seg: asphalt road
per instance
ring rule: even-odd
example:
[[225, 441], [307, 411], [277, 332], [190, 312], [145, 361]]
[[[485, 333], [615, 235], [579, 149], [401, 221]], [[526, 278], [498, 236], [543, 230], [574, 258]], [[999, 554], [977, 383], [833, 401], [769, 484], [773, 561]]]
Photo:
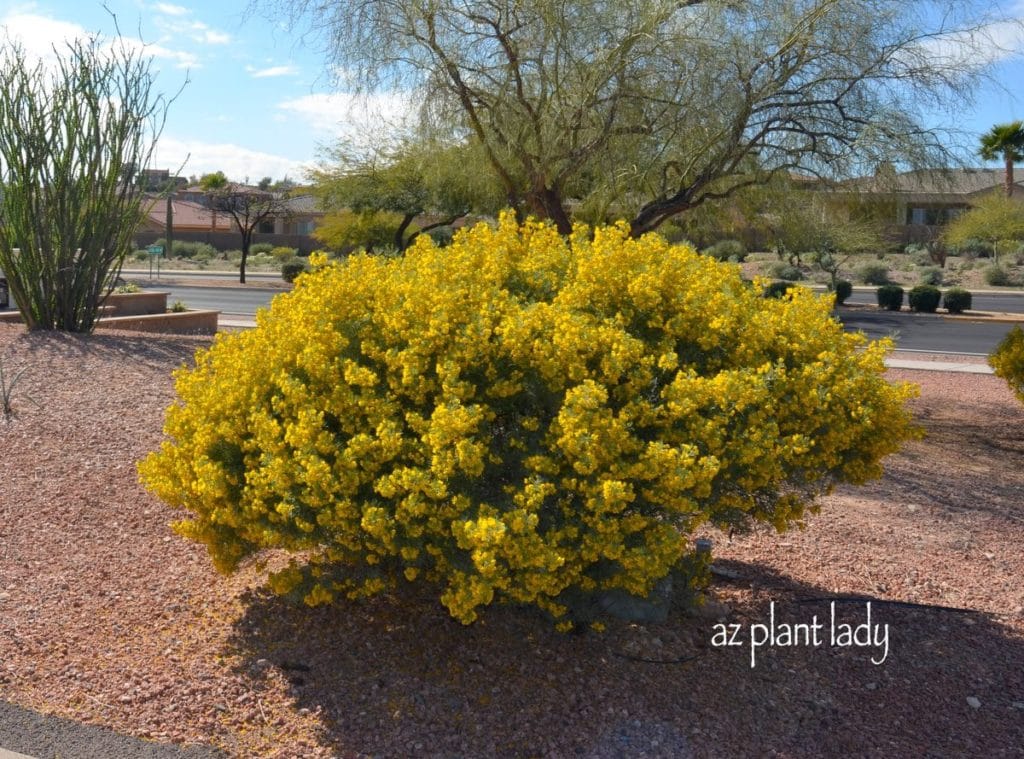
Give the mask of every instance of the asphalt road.
[[[980, 316], [978, 321], [952, 320], [933, 315], [917, 315], [853, 310], [838, 312], [847, 329], [862, 330], [873, 339], [888, 336], [894, 337], [900, 349], [909, 350], [986, 354], [991, 353], [1005, 334], [1012, 328], [1013, 324], [986, 322]], [[276, 291], [259, 289], [173, 286], [159, 286], [171, 293], [169, 301], [181, 300], [190, 307], [219, 310], [226, 316], [252, 316], [258, 308], [268, 306]], [[984, 297], [998, 306], [998, 310], [1024, 312], [1024, 295], [993, 295]], [[866, 297], [857, 297], [858, 301], [869, 302]], [[874, 293], [863, 293], [872, 298]], [[978, 302], [978, 308], [987, 307]]]
[[[972, 294], [972, 306], [973, 310], [1013, 313], [1024, 313], [1024, 293], [988, 293]], [[877, 304], [875, 289], [869, 291], [863, 290], [856, 290], [847, 301], [848, 303]]]

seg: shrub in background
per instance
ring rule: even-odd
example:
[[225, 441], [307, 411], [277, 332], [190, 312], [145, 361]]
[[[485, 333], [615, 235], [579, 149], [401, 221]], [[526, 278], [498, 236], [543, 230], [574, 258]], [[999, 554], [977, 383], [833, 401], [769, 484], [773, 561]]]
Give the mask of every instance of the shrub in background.
[[275, 247], [272, 243], [264, 242], [257, 243], [254, 243], [249, 247], [250, 255], [256, 255], [262, 253], [271, 253]]
[[285, 246], [279, 246], [274, 248], [270, 251], [270, 255], [279, 262], [284, 263], [296, 258], [299, 249]]
[[919, 280], [921, 284], [936, 286], [943, 284], [943, 271], [940, 267], [930, 266], [922, 269], [919, 274]]
[[842, 305], [852, 295], [853, 289], [852, 283], [847, 280], [840, 279], [833, 282], [828, 282], [827, 289], [835, 294], [835, 304]]
[[171, 505], [189, 513], [174, 529], [205, 544], [223, 572], [267, 548], [295, 552], [293, 564], [270, 577], [273, 589], [315, 604], [374, 595], [403, 582], [426, 583], [457, 619], [469, 624], [490, 603], [534, 604], [550, 613], [562, 630], [599, 611], [601, 593], [645, 597], [676, 568], [696, 562], [691, 534], [704, 523], [728, 528], [766, 522], [781, 530], [798, 522], [818, 497], [840, 482], [860, 483], [881, 474], [880, 460], [913, 434], [906, 402], [914, 388], [885, 381], [883, 357], [892, 345], [842, 331], [825, 300], [800, 287], [783, 299], [762, 298], [762, 285], [746, 285], [737, 270], [653, 235], [631, 240], [626, 224], [560, 236], [551, 225], [517, 222], [506, 212], [495, 227], [483, 224], [459, 232], [444, 250], [422, 235], [401, 258], [355, 255], [338, 265], [314, 255], [314, 268], [258, 315], [256, 329], [221, 337], [176, 376], [177, 401], [167, 410], [165, 443], [139, 466], [146, 485]]
[[916, 286], [911, 289], [908, 294], [908, 302], [911, 309], [916, 312], [933, 313], [937, 310], [942, 296], [941, 291], [936, 286], [924, 284]]
[[768, 269], [769, 276], [782, 280], [793, 282], [800, 281], [803, 277], [803, 273], [799, 267], [783, 262], [774, 262]]
[[997, 264], [993, 264], [985, 268], [983, 275], [984, 281], [991, 286], [1011, 286], [1013, 283], [1013, 279], [1008, 271]]
[[281, 268], [282, 279], [286, 282], [292, 283], [299, 275], [307, 270], [307, 264], [303, 261], [286, 261]]
[[877, 263], [865, 263], [858, 267], [855, 272], [857, 277], [862, 283], [870, 285], [887, 285], [889, 282], [889, 270], [887, 264]]
[[781, 298], [797, 286], [794, 282], [778, 280], [768, 283], [764, 288], [763, 295], [767, 298]]
[[741, 241], [732, 239], [725, 239], [717, 242], [705, 250], [704, 253], [720, 261], [730, 261], [736, 263], [741, 263], [745, 260], [747, 253], [745, 246]]
[[992, 367], [995, 374], [1005, 380], [1019, 399], [1024, 403], [1024, 333], [1020, 326], [1015, 326], [1000, 343], [995, 352], [989, 356], [988, 362]]
[[878, 305], [886, 310], [897, 311], [901, 309], [903, 301], [904, 292], [903, 288], [897, 285], [885, 285], [878, 288], [876, 292], [876, 296]]
[[963, 288], [950, 288], [944, 293], [943, 300], [943, 306], [950, 314], [956, 314], [971, 309], [972, 305], [972, 294], [967, 290]]
[[957, 253], [960, 257], [972, 260], [979, 257], [991, 257], [993, 253], [993, 247], [990, 242], [976, 238], [970, 238], [959, 245], [955, 246]]

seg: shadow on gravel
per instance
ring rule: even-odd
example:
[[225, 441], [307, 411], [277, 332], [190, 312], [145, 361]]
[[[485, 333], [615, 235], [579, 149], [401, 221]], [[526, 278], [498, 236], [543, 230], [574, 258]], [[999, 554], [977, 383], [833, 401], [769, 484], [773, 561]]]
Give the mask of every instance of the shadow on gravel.
[[[871, 496], [931, 506], [943, 511], [977, 513], [1024, 523], [1024, 480], [1020, 477], [1024, 463], [1024, 418], [1016, 407], [995, 403], [975, 403], [966, 417], [952, 409], [919, 408], [915, 410], [916, 421], [926, 427], [927, 435], [923, 441], [908, 444], [900, 453], [886, 460], [884, 478], [858, 489], [858, 496]], [[952, 465], [940, 476], [936, 470], [936, 453], [945, 452], [943, 466]], [[959, 451], [962, 455], [950, 463], [948, 452]], [[956, 483], [950, 488], [951, 479]]]
[[[297, 608], [261, 593], [251, 595], [231, 641], [256, 687], [266, 678], [286, 677], [298, 708], [310, 709], [321, 721], [324, 743], [342, 755], [661, 757], [761, 755], [1011, 756], [1024, 742], [1024, 641], [1017, 633], [985, 615], [872, 603], [871, 623], [888, 626], [888, 654], [883, 663], [881, 646], [833, 645], [830, 639], [831, 607], [826, 589], [803, 584], [768, 566], [723, 561], [735, 579], [716, 582], [716, 591], [727, 607], [709, 606], [700, 616], [673, 614], [667, 623], [645, 627], [616, 623], [603, 634], [561, 635], [533, 612], [504, 608], [491, 610], [474, 626], [462, 627], [435, 600], [410, 595], [319, 609]], [[761, 645], [751, 668], [751, 626], [768, 625], [773, 601], [777, 635], [780, 623], [822, 623], [820, 645]], [[849, 599], [836, 603], [837, 624], [866, 625], [865, 601]], [[735, 646], [712, 645], [718, 622], [735, 638]]]
[[84, 335], [54, 332], [22, 332], [9, 342], [9, 349], [30, 359], [39, 356], [49, 359], [55, 355], [65, 358], [126, 361], [149, 368], [163, 368], [170, 364], [190, 363], [197, 348], [208, 347], [211, 341], [209, 337], [128, 334], [122, 333], [114, 335], [99, 333]]

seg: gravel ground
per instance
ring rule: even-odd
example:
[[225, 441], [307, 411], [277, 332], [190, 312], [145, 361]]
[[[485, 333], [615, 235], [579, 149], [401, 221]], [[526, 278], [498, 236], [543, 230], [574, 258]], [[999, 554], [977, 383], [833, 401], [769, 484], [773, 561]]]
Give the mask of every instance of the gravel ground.
[[[891, 459], [884, 480], [830, 496], [802, 531], [714, 538], [717, 572], [710, 602], [696, 614], [675, 613], [660, 626], [611, 625], [605, 634], [559, 635], [535, 615], [507, 608], [493, 610], [471, 628], [456, 623], [436, 601], [411, 594], [329, 609], [292, 608], [264, 592], [253, 566], [228, 579], [215, 574], [203, 550], [176, 537], [167, 525], [176, 515], [139, 486], [133, 463], [159, 443], [163, 409], [172, 401], [171, 371], [207, 340], [108, 333], [87, 338], [26, 333], [0, 324], [0, 354], [7, 370], [27, 369], [14, 393], [15, 419], [0, 423], [0, 697], [10, 703], [155, 742], [211, 746], [238, 757], [429, 756], [729, 757], [738, 755], [1021, 756], [1024, 743], [1024, 475], [1024, 411], [997, 377], [891, 369], [892, 378], [920, 382], [923, 396], [913, 405], [929, 436]], [[821, 640], [785, 646], [786, 625], [821, 623]], [[776, 644], [751, 645], [775, 614]], [[871, 641], [843, 641], [844, 624], [875, 634]], [[32, 754], [31, 745], [5, 745], [0, 746]], [[723, 629], [738, 645], [719, 645]]]

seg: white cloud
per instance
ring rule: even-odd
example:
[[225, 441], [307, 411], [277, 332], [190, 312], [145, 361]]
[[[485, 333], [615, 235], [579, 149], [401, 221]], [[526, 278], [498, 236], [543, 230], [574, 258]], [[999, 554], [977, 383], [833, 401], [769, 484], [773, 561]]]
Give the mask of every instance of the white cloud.
[[294, 75], [298, 73], [298, 68], [293, 64], [273, 66], [258, 70], [248, 66], [247, 69], [254, 78], [267, 78]]
[[1024, 54], [1024, 3], [1016, 10], [1021, 16], [984, 24], [973, 30], [947, 34], [929, 39], [921, 47], [921, 51], [931, 63], [957, 68], [979, 69]]
[[350, 140], [355, 146], [368, 146], [377, 143], [389, 134], [396, 134], [406, 129], [414, 112], [411, 96], [407, 93], [379, 93], [371, 95], [356, 95], [349, 93], [312, 94], [278, 103], [277, 108], [288, 116], [301, 119], [322, 138]]
[[165, 15], [176, 16], [182, 16], [187, 15], [190, 13], [189, 9], [182, 6], [165, 3], [156, 3], [153, 7], [157, 12]]
[[287, 176], [293, 179], [301, 179], [311, 162], [297, 161], [286, 157], [249, 149], [235, 144], [227, 143], [209, 143], [189, 139], [183, 140], [163, 135], [159, 141], [153, 160], [153, 168], [166, 168], [174, 171], [180, 169], [182, 175], [201, 175], [221, 170], [232, 180], [241, 181], [247, 177], [253, 182], [267, 175], [277, 179]]
[[[8, 37], [21, 43], [27, 55], [32, 59], [52, 60], [54, 56], [54, 45], [59, 51], [63, 43], [77, 39], [86, 39], [93, 35], [80, 25], [36, 14], [14, 12], [0, 19], [0, 24]], [[147, 44], [136, 38], [130, 37], [118, 38], [127, 48], [155, 58], [173, 61], [177, 68], [197, 68], [200, 62], [194, 54], [184, 51], [171, 49], [161, 45]]]
[[211, 28], [206, 24], [191, 17], [193, 11], [182, 6], [161, 3], [157, 3], [154, 8], [157, 12], [154, 22], [166, 37], [186, 37], [197, 43], [207, 45], [221, 45], [229, 43], [232, 39], [231, 35]]

